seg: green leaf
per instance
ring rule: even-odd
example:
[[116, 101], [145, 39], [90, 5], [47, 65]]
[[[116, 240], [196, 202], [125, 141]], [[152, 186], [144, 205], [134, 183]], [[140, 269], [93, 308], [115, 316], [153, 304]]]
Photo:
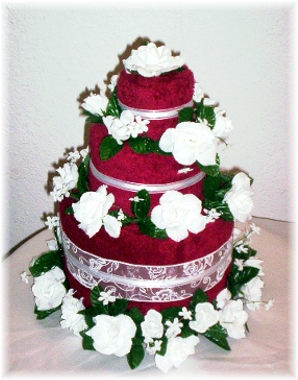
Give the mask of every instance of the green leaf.
[[227, 333], [225, 329], [218, 323], [209, 328], [205, 333], [201, 334], [211, 341], [216, 344], [220, 347], [224, 349], [229, 351], [230, 347], [227, 340]]
[[135, 152], [139, 154], [146, 154], [151, 153], [156, 151], [157, 145], [155, 141], [153, 139], [146, 137], [137, 136], [138, 137], [134, 138], [131, 137], [128, 141], [130, 148]]
[[204, 197], [209, 199], [210, 200], [216, 200], [216, 194], [217, 190], [219, 190], [223, 183], [223, 181], [222, 176], [212, 176], [208, 175], [204, 178], [203, 183], [203, 189]]
[[57, 266], [61, 269], [63, 269], [63, 263], [61, 255], [62, 254], [58, 251], [50, 251], [46, 253], [45, 253], [35, 260], [33, 264], [29, 268], [30, 274], [34, 277], [38, 277], [48, 271]]
[[127, 308], [129, 301], [125, 299], [121, 298], [117, 298], [115, 302], [111, 303], [108, 304], [109, 311], [109, 315], [114, 316], [121, 315], [119, 314], [124, 314]]
[[163, 240], [167, 239], [167, 234], [165, 229], [160, 229], [152, 222], [150, 217], [146, 217], [139, 221], [138, 222], [138, 226], [141, 232], [144, 234], [154, 238], [163, 239]]
[[82, 346], [84, 350], [90, 350], [95, 351], [95, 349], [93, 345], [94, 342], [91, 336], [90, 336], [85, 333], [81, 333], [82, 339]]
[[216, 159], [217, 164], [215, 165], [205, 166], [201, 164], [197, 161], [197, 164], [201, 171], [211, 176], [219, 176], [220, 174], [219, 162], [219, 158], [218, 153]]
[[208, 298], [205, 292], [201, 289], [197, 289], [192, 298], [189, 305], [189, 310], [190, 308], [193, 313], [195, 309], [195, 306], [199, 303], [208, 302]]
[[186, 108], [181, 109], [178, 114], [178, 123], [190, 121], [194, 121], [193, 120], [194, 109], [191, 107], [184, 107]]
[[108, 115], [120, 118], [122, 110], [118, 103], [116, 95], [115, 92], [115, 90], [109, 100], [105, 113], [106, 117]]
[[78, 173], [79, 175], [77, 184], [77, 188], [80, 196], [84, 193], [88, 191], [89, 191], [88, 180], [89, 165], [90, 159], [90, 155], [88, 154], [80, 165], [78, 169]]
[[99, 301], [101, 291], [102, 293], [103, 291], [103, 290], [100, 286], [97, 286], [93, 287], [90, 293], [90, 300], [92, 304], [95, 308], [99, 308], [99, 309], [104, 311], [105, 309], [103, 305], [102, 301]]
[[138, 367], [143, 360], [145, 355], [145, 350], [142, 344], [140, 343], [133, 343], [131, 349], [131, 350], [127, 356], [127, 360], [129, 365], [131, 369], [134, 369]]
[[144, 218], [149, 213], [150, 207], [150, 196], [147, 190], [143, 189], [136, 194], [136, 196], [138, 200], [136, 202], [135, 200], [131, 201], [131, 209], [132, 213], [137, 217], [135, 218]]
[[173, 320], [179, 316], [179, 312], [181, 311], [181, 307], [170, 307], [161, 311], [161, 314], [163, 318], [163, 321], [166, 322], [168, 320], [172, 322], [175, 321]]
[[136, 307], [134, 306], [128, 310], [127, 315], [131, 317], [131, 318], [138, 327], [144, 320], [144, 317], [140, 310]]
[[85, 121], [87, 123], [103, 124], [102, 116], [96, 115], [91, 114], [89, 111], [84, 110], [83, 113], [87, 117]]
[[66, 215], [73, 215], [74, 214], [74, 210], [73, 210], [72, 206], [70, 206], [66, 208], [64, 212]]
[[41, 310], [43, 311], [38, 310], [36, 305], [35, 304], [34, 311], [35, 316], [36, 314], [36, 319], [39, 320], [45, 319], [46, 318], [53, 313], [60, 309], [61, 305], [55, 308], [47, 310]]
[[200, 110], [199, 118], [203, 121], [203, 120], [207, 120], [208, 121], [208, 125], [213, 129], [215, 125], [216, 120], [216, 116], [213, 107], [209, 106], [202, 106]]
[[253, 267], [246, 266], [242, 269], [244, 270], [239, 271], [238, 267], [234, 265], [232, 268], [232, 270], [228, 276], [227, 281], [227, 287], [230, 291], [232, 295], [232, 298], [236, 296], [240, 293], [241, 287], [258, 275], [260, 269]]
[[125, 145], [119, 145], [115, 139], [110, 135], [107, 135], [102, 141], [100, 145], [99, 152], [101, 160], [105, 161], [114, 156], [119, 152], [121, 151], [124, 146]]

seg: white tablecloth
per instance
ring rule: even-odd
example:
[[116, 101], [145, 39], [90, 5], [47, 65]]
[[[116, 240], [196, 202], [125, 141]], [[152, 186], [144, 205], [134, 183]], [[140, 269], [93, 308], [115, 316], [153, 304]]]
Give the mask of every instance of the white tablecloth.
[[293, 332], [295, 325], [290, 306], [297, 302], [291, 289], [293, 275], [293, 265], [294, 248], [290, 241], [292, 224], [262, 219], [252, 219], [261, 229], [260, 235], [254, 235], [252, 247], [258, 250], [258, 257], [264, 260], [265, 286], [263, 293], [263, 300], [274, 299], [274, 305], [268, 312], [263, 308], [257, 311], [249, 311], [249, 326], [250, 332], [245, 339], [230, 341], [231, 351], [227, 352], [202, 337], [194, 355], [189, 357], [178, 369], [173, 369], [165, 374], [155, 367], [151, 356], [147, 356], [139, 368], [132, 371], [127, 364], [125, 357], [104, 356], [94, 351], [86, 351], [81, 348], [81, 339], [75, 336], [68, 330], [61, 328], [59, 324], [59, 312], [41, 321], [35, 319], [33, 312], [34, 305], [33, 296], [29, 285], [20, 280], [20, 275], [24, 270], [28, 272], [28, 266], [31, 259], [47, 251], [46, 240], [52, 239], [52, 232], [48, 230], [43, 231], [27, 242], [2, 263], [5, 287], [4, 302], [6, 315], [4, 322], [4, 362], [6, 366], [7, 376], [22, 376], [45, 375], [90, 376], [98, 378], [133, 378], [138, 377], [145, 378], [155, 376], [165, 379], [181, 376], [200, 379], [214, 377], [218, 378], [235, 376], [239, 379], [250, 377], [254, 375], [288, 377], [292, 372], [292, 363], [294, 352]]

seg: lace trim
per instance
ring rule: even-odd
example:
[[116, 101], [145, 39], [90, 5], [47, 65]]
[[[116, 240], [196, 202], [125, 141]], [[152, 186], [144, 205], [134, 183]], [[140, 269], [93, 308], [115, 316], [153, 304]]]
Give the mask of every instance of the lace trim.
[[81, 249], [72, 242], [62, 230], [62, 242], [65, 253], [67, 266], [69, 271], [76, 280], [85, 287], [90, 289], [99, 284], [106, 290], [110, 289], [114, 291], [114, 295], [119, 298], [124, 298], [132, 301], [147, 302], [164, 302], [176, 300], [182, 300], [191, 297], [197, 288], [208, 291], [221, 281], [227, 268], [232, 260], [232, 237], [217, 250], [201, 258], [189, 262], [168, 266], [135, 265], [119, 261], [106, 259], [95, 255]]

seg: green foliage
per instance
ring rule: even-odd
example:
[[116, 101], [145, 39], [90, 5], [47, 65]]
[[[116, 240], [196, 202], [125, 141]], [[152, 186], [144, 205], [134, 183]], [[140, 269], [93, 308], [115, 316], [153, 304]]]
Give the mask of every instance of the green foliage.
[[236, 297], [240, 292], [242, 286], [249, 282], [251, 280], [258, 275], [259, 271], [259, 269], [254, 267], [246, 266], [240, 271], [236, 265], [233, 265], [232, 269], [227, 279], [227, 287], [230, 291], [232, 295], [232, 298]]
[[226, 330], [218, 323], [209, 328], [205, 333], [201, 334], [214, 343], [220, 347], [224, 349], [229, 351], [230, 349], [227, 339], [228, 336]]
[[194, 109], [191, 107], [186, 107], [182, 109], [178, 112], [178, 123], [185, 122], [192, 122], [193, 120], [194, 113]]
[[99, 152], [101, 160], [105, 161], [111, 158], [121, 151], [124, 146], [119, 144], [118, 143], [111, 135], [107, 135], [102, 141], [100, 145]]
[[35, 316], [36, 314], [36, 319], [39, 320], [41, 320], [47, 318], [47, 317], [55, 312], [60, 309], [61, 305], [58, 306], [58, 307], [47, 310], [38, 310], [36, 305], [35, 304], [34, 311]]
[[111, 116], [115, 117], [120, 118], [122, 110], [120, 106], [119, 105], [116, 95], [116, 92], [115, 89], [112, 95], [109, 100], [105, 113], [105, 116]]
[[147, 190], [143, 189], [136, 194], [135, 199], [137, 200], [132, 200], [131, 203], [131, 210], [133, 214], [134, 214], [136, 218], [142, 218], [146, 217], [149, 212], [150, 208], [150, 195]]
[[36, 259], [35, 260], [33, 264], [29, 267], [29, 270], [33, 277], [38, 277], [52, 269], [57, 266], [61, 269], [63, 269], [63, 263], [61, 255], [61, 252], [56, 250], [57, 251], [50, 251], [41, 255], [41, 256]]
[[83, 110], [83, 115], [87, 116], [86, 120], [85, 121], [86, 123], [103, 124], [102, 116], [96, 115], [91, 114], [89, 111], [85, 110]]
[[146, 217], [139, 221], [138, 222], [138, 226], [141, 232], [144, 234], [154, 238], [163, 239], [167, 239], [167, 234], [165, 229], [161, 229], [159, 228], [152, 222], [150, 217]]

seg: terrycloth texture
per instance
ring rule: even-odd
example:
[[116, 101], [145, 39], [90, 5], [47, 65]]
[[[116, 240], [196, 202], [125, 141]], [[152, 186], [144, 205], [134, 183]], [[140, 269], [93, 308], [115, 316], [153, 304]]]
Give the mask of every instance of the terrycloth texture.
[[123, 70], [121, 71], [117, 85], [117, 97], [121, 103], [127, 106], [135, 108], [151, 110], [156, 110], [172, 108], [186, 104], [192, 99], [194, 90], [194, 77], [192, 71], [187, 68], [187, 66], [183, 66], [183, 71], [175, 71], [155, 77], [147, 78], [137, 74], [130, 74]]

